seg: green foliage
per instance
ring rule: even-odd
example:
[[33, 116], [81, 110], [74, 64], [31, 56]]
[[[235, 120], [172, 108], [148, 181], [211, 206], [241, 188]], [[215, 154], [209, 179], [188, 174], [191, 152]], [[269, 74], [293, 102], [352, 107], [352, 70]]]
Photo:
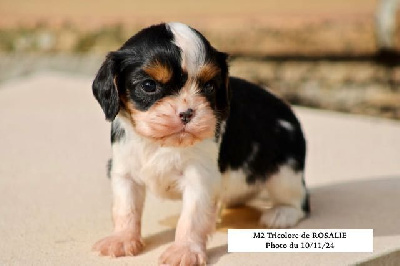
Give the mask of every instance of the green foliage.
[[85, 52], [83, 53], [89, 52], [98, 48], [101, 50], [110, 50], [110, 48], [114, 48], [116, 46], [120, 46], [126, 40], [126, 36], [124, 34], [123, 26], [119, 24], [113, 26], [109, 26], [95, 31], [84, 34], [80, 34], [73, 50], [75, 52]]

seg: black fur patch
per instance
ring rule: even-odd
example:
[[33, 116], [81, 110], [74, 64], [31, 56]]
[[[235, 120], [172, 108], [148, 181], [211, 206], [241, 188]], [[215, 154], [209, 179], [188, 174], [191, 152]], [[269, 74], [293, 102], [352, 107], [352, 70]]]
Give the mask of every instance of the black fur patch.
[[[230, 110], [230, 115], [227, 121], [226, 126], [221, 145], [219, 159], [219, 166], [222, 173], [229, 169], [234, 170], [242, 169], [248, 174], [247, 181], [249, 184], [253, 184], [258, 180], [265, 181], [267, 177], [276, 172], [280, 165], [291, 162], [295, 171], [300, 171], [304, 169], [305, 162], [306, 146], [305, 140], [299, 123], [289, 106], [270, 93], [255, 85], [243, 80], [235, 78], [230, 78], [230, 85], [232, 96]], [[283, 132], [277, 129], [277, 120], [283, 120], [288, 122], [294, 129], [290, 132]]]
[[111, 53], [110, 53], [104, 61], [95, 78], [92, 85], [92, 90], [93, 94], [103, 110], [107, 120], [112, 121], [119, 112], [120, 104], [120, 100], [118, 94], [118, 88], [116, 88], [114, 80], [115, 76], [115, 70], [116, 66]]
[[111, 143], [118, 142], [124, 139], [126, 132], [125, 134], [125, 129], [121, 127], [119, 123], [117, 121], [113, 121], [111, 127]]
[[309, 196], [310, 198], [308, 191], [305, 197], [302, 205], [302, 209], [305, 213], [309, 214], [311, 210], [310, 208], [310, 204], [309, 201], [310, 203]]
[[[306, 195], [303, 201], [302, 205], [302, 209], [305, 213], [309, 214], [311, 210], [310, 205], [310, 196], [308, 191], [306, 189]], [[304, 187], [306, 187], [304, 179], [304, 176], [302, 182], [302, 183]]]

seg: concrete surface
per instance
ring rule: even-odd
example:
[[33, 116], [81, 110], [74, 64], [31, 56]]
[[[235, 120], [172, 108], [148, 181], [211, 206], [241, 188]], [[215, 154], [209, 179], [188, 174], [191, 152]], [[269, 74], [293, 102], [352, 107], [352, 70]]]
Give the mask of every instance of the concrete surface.
[[[92, 243], [112, 232], [110, 187], [105, 171], [105, 164], [110, 155], [109, 136], [109, 126], [91, 93], [91, 77], [82, 77], [51, 72], [44, 72], [22, 79], [3, 83], [0, 87], [0, 265], [155, 265], [160, 254], [174, 238], [173, 219], [179, 214], [180, 202], [161, 201], [150, 195], [147, 199], [143, 220], [143, 235], [147, 245], [144, 253], [136, 257], [112, 259], [98, 256], [91, 252]], [[339, 265], [352, 264], [373, 259], [400, 249], [399, 204], [400, 198], [400, 122], [367, 118], [300, 108], [296, 108], [307, 136], [309, 147], [306, 178], [311, 191], [312, 213], [310, 218], [300, 223], [296, 228], [374, 228], [374, 253], [227, 253], [227, 234], [219, 230], [211, 240], [208, 247], [209, 264], [222, 265]]]

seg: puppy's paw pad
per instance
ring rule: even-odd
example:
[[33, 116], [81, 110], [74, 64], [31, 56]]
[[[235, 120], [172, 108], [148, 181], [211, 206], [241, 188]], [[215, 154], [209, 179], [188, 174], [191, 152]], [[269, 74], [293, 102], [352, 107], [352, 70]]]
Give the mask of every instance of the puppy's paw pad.
[[271, 209], [264, 212], [260, 219], [260, 224], [269, 228], [286, 228], [291, 227], [297, 224], [305, 215], [304, 211], [294, 207], [286, 206], [276, 206]]
[[92, 250], [99, 252], [100, 255], [105, 256], [117, 257], [126, 256], [134, 256], [138, 254], [142, 250], [144, 245], [142, 239], [139, 237], [134, 236], [130, 233], [126, 233], [120, 232], [122, 233], [116, 233], [102, 239], [95, 243]]
[[187, 243], [189, 244], [174, 243], [166, 249], [159, 259], [159, 265], [178, 265], [183, 266], [202, 265], [206, 265], [206, 255], [204, 250], [200, 246], [193, 244]]

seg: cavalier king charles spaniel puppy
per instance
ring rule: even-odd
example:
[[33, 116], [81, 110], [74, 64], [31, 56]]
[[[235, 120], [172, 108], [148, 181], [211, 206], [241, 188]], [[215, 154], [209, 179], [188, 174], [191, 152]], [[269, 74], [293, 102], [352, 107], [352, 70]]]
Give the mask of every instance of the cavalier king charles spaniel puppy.
[[94, 250], [101, 254], [115, 257], [137, 255], [143, 248], [141, 233], [141, 219], [147, 190], [162, 198], [183, 200], [182, 209], [176, 230], [175, 240], [159, 258], [159, 264], [178, 265], [197, 265], [206, 263], [206, 243], [216, 224], [218, 205], [230, 206], [242, 204], [255, 197], [262, 191], [267, 191], [273, 206], [262, 214], [260, 223], [268, 228], [284, 228], [293, 226], [309, 213], [309, 200], [303, 176], [305, 163], [306, 145], [300, 124], [289, 106], [267, 91], [242, 79], [230, 77], [228, 73], [227, 54], [217, 51], [202, 34], [187, 25], [179, 23], [164, 23], [143, 29], [131, 38], [118, 50], [108, 54], [93, 82], [93, 93], [105, 114], [106, 119], [112, 122], [111, 129], [112, 155], [109, 165], [113, 196], [113, 209], [114, 233], [94, 244]]

